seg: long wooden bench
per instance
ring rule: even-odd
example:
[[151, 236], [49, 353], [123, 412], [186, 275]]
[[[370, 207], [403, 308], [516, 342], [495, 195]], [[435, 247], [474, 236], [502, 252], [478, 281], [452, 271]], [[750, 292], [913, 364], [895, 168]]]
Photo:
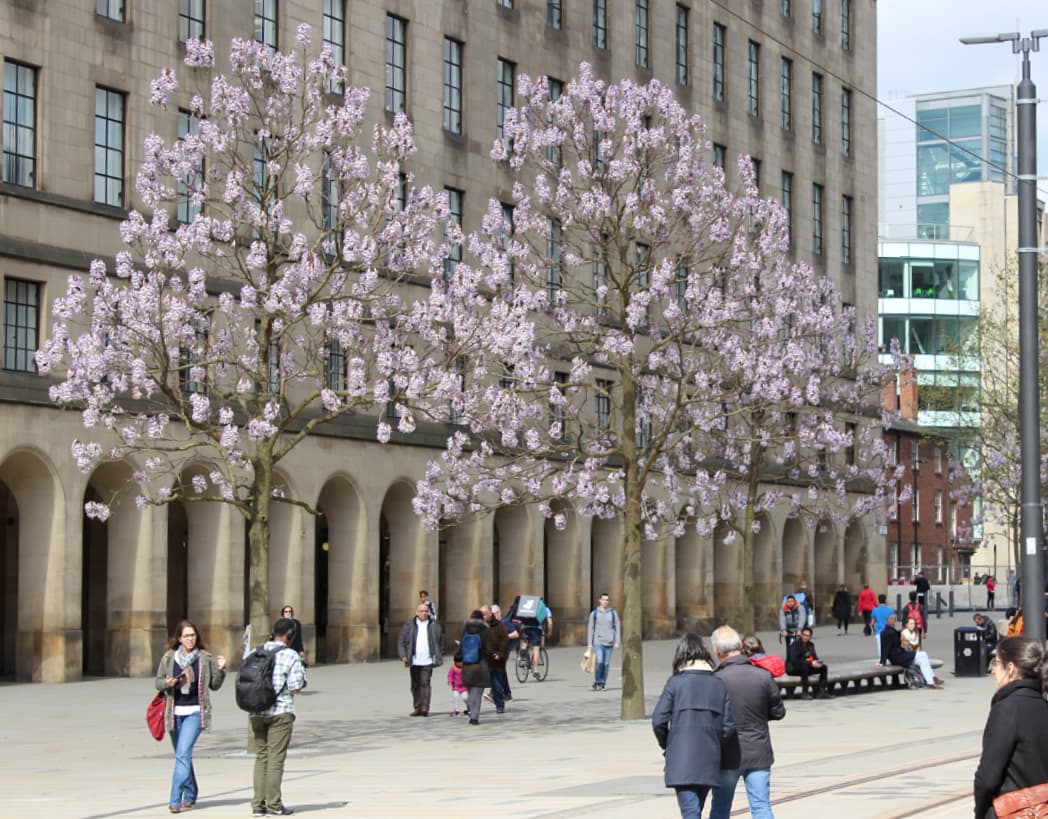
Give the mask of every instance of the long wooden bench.
[[[853, 692], [878, 688], [902, 688], [905, 668], [891, 665], [878, 667], [870, 660], [836, 663], [828, 662], [829, 670], [826, 682], [831, 693], [847, 694], [850, 686]], [[793, 675], [784, 675], [776, 678], [776, 682], [785, 695], [792, 697], [801, 684], [801, 677]], [[930, 659], [933, 668], [941, 668], [944, 662], [939, 659]], [[818, 681], [818, 673], [809, 676], [809, 686], [815, 686]]]

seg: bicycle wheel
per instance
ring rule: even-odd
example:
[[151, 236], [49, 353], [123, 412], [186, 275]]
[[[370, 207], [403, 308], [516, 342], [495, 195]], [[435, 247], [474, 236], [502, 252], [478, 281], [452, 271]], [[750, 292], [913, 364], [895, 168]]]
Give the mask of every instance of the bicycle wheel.
[[535, 671], [535, 676], [538, 681], [544, 681], [548, 675], [549, 667], [549, 660], [547, 651], [544, 645], [540, 649], [540, 665]]
[[518, 653], [514, 664], [516, 677], [518, 682], [522, 683], [527, 681], [530, 671], [530, 664], [528, 660], [527, 655]]

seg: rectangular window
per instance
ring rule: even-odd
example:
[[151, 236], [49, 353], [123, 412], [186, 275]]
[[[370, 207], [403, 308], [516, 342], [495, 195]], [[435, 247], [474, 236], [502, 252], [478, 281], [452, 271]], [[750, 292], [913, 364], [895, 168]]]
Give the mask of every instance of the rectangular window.
[[841, 102], [841, 152], [846, 156], [851, 156], [852, 131], [851, 120], [852, 98], [852, 92], [848, 89], [842, 89]]
[[10, 61], [4, 61], [3, 109], [3, 182], [28, 187], [35, 186], [36, 95], [36, 69]]
[[919, 501], [920, 494], [918, 488], [914, 488], [911, 503], [911, 518], [912, 522], [919, 522], [919, 510], [920, 506]]
[[552, 304], [561, 288], [561, 272], [560, 268], [561, 256], [561, 238], [562, 228], [560, 220], [550, 219], [547, 240], [547, 260], [548, 264], [546, 273], [547, 295], [550, 302]]
[[[193, 222], [200, 212], [200, 203], [193, 200], [203, 180], [203, 159], [201, 164], [177, 182], [177, 200], [176, 217], [179, 222], [185, 224]], [[199, 131], [199, 119], [187, 111], [179, 109], [178, 114], [178, 133], [179, 139], [184, 139], [190, 135], [197, 135]]]
[[851, 196], [842, 195], [841, 216], [841, 263], [844, 265], [850, 265], [852, 256], [852, 222], [853, 200]]
[[[500, 236], [501, 247], [504, 252], [508, 252], [514, 229], [514, 206], [503, 202], [501, 205], [502, 218], [504, 223]], [[510, 259], [507, 259], [506, 266], [510, 282], [513, 282], [515, 273], [514, 264]]]
[[122, 93], [101, 87], [96, 87], [94, 152], [94, 202], [121, 207], [124, 201], [124, 140], [125, 98]]
[[822, 144], [822, 113], [823, 75], [816, 73], [812, 73], [812, 141], [816, 144]]
[[850, 440], [845, 449], [845, 463], [850, 466], [856, 464], [856, 447], [857, 425], [853, 423], [846, 423], [846, 432], [849, 436]]
[[792, 195], [793, 181], [793, 174], [790, 172], [783, 171], [781, 175], [781, 203], [784, 209], [786, 218], [786, 228], [789, 243], [792, 247], [793, 241]]
[[611, 399], [610, 394], [612, 387], [612, 382], [607, 380], [597, 379], [596, 384], [597, 390], [595, 396], [595, 420], [598, 431], [605, 431], [609, 429], [611, 416]]
[[813, 223], [812, 232], [812, 251], [813, 255], [821, 255], [823, 251], [823, 186], [818, 184], [813, 184], [812, 189], [812, 217]]
[[608, 29], [607, 8], [607, 0], [593, 0], [593, 43], [595, 47], [602, 49], [607, 49], [607, 33]]
[[933, 454], [934, 470], [936, 474], [942, 474], [943, 470], [943, 451], [941, 447], [937, 446], [934, 449]]
[[688, 21], [689, 9], [679, 4], [676, 7], [676, 79], [678, 84], [687, 85], [689, 81], [688, 27]]
[[252, 165], [256, 200], [260, 203], [267, 200], [271, 178], [269, 170], [268, 140], [260, 137], [256, 133], [256, 143], [254, 151]]
[[[560, 98], [563, 92], [563, 82], [553, 77], [547, 77], [548, 91], [548, 98], [551, 103]], [[547, 146], [546, 151], [547, 161], [559, 168], [562, 166], [563, 157], [561, 145], [552, 144]]]
[[602, 318], [606, 316], [607, 304], [607, 274], [608, 270], [606, 253], [608, 234], [601, 233], [601, 243], [592, 245], [593, 260], [592, 264], [593, 296], [596, 314]]
[[812, 0], [812, 31], [817, 34], [821, 34], [823, 25], [823, 15], [822, 0]]
[[326, 380], [328, 389], [338, 392], [344, 391], [347, 387], [347, 360], [345, 350], [337, 340], [331, 340], [328, 345], [327, 352]]
[[638, 66], [649, 67], [648, 37], [649, 26], [648, 15], [648, 0], [635, 0], [635, 61]]
[[443, 96], [443, 128], [450, 133], [460, 134], [462, 130], [462, 80], [463, 58], [463, 44], [451, 38], [444, 38]]
[[181, 42], [192, 39], [203, 40], [205, 35], [205, 11], [204, 0], [180, 0], [179, 23], [179, 38]]
[[32, 373], [36, 372], [35, 353], [38, 347], [39, 315], [41, 283], [8, 278], [5, 281], [5, 331], [4, 370]]
[[786, 130], [790, 130], [792, 126], [792, 85], [793, 63], [790, 59], [783, 57], [781, 60], [781, 127]]
[[943, 524], [943, 493], [937, 490], [933, 498], [933, 504], [934, 522], [937, 524]]
[[394, 113], [404, 112], [406, 108], [406, 33], [407, 20], [387, 13], [386, 20], [385, 90], [385, 110]]
[[[448, 224], [453, 224], [461, 228], [463, 216], [463, 191], [451, 188], [444, 188], [448, 198], [449, 212]], [[444, 239], [448, 244], [448, 252], [444, 260], [444, 272], [446, 277], [450, 276], [462, 258], [462, 246], [460, 242], [450, 242], [446, 228]]]
[[[199, 330], [194, 323], [196, 340], [196, 352], [186, 347], [180, 347], [179, 354], [178, 380], [181, 393], [186, 396], [196, 392], [202, 394], [207, 392], [206, 377], [206, 373], [199, 372], [204, 358], [204, 352], [207, 342], [206, 333]], [[193, 371], [196, 367], [199, 371], [195, 374], [200, 377], [195, 379]], [[259, 324], [256, 320], [256, 338]]]
[[280, 341], [271, 341], [268, 348], [268, 390], [270, 395], [275, 396], [280, 395], [281, 389]]
[[268, 46], [273, 50], [278, 49], [278, 24], [277, 20], [278, 14], [278, 0], [255, 0], [254, 23], [254, 41]]
[[504, 131], [504, 123], [506, 115], [513, 105], [515, 90], [515, 63], [498, 57], [497, 64], [497, 138], [506, 142]]
[[[565, 437], [566, 410], [563, 406], [551, 401], [549, 405], [549, 435], [555, 441], [563, 441]], [[563, 372], [554, 372], [554, 388], [563, 396], [565, 392], [565, 386], [568, 381], [568, 374]]]
[[760, 56], [760, 45], [751, 39], [748, 43], [747, 97], [747, 110], [750, 115], [759, 116], [759, 88]]
[[712, 75], [713, 83], [712, 92], [714, 101], [723, 101], [725, 97], [725, 62], [726, 28], [722, 24], [713, 23], [713, 70]]
[[780, 0], [780, 12], [783, 17], [791, 17], [792, 12], [791, 5], [791, 0]]
[[915, 440], [911, 441], [911, 467], [914, 472], [919, 471], [920, 460], [919, 457], [919, 442]]
[[722, 145], [714, 142], [712, 149], [712, 159], [713, 165], [722, 169], [725, 169], [726, 156], [726, 148]]
[[512, 0], [496, 0], [496, 5], [499, 7], [509, 9], [513, 9], [514, 5]]
[[[333, 61], [335, 65], [340, 66], [345, 64], [345, 0], [324, 0], [323, 25], [323, 44], [330, 47]], [[330, 93], [342, 93], [343, 89], [341, 81], [327, 80], [325, 89]]]
[[[647, 291], [650, 285], [650, 264], [650, 245], [643, 243], [637, 242], [635, 249], [636, 274], [632, 288], [632, 292]], [[650, 303], [645, 310], [644, 325], [650, 324]]]
[[[340, 193], [338, 180], [335, 176], [329, 153], [325, 152], [323, 157], [321, 187], [322, 201], [321, 205], [322, 211], [323, 228], [327, 231], [333, 230], [339, 223], [339, 215]], [[340, 243], [341, 237], [328, 237], [335, 241], [336, 245]]]
[[562, 0], [547, 0], [547, 26], [558, 31], [562, 28]]
[[124, 0], [96, 0], [96, 14], [116, 21], [125, 22], [125, 11]]
[[841, 46], [842, 50], [850, 50], [850, 34], [851, 0], [841, 0]]
[[758, 158], [751, 157], [750, 161], [753, 177], [753, 185], [759, 194], [761, 178], [761, 160]]

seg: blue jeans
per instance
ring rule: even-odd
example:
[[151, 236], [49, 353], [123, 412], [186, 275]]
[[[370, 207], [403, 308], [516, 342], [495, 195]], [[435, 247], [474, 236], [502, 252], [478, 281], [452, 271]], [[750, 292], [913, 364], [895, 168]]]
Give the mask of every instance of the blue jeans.
[[192, 757], [193, 748], [201, 730], [201, 714], [197, 712], [187, 715], [174, 717], [175, 726], [170, 735], [175, 752], [175, 762], [169, 804], [173, 806], [185, 803], [196, 803], [198, 795], [198, 786], [193, 766]]
[[613, 650], [613, 645], [600, 645], [594, 645], [596, 661], [595, 659], [595, 684], [602, 686], [606, 685], [611, 658]]
[[710, 786], [679, 786], [675, 788], [678, 805], [682, 819], [699, 819], [706, 796], [710, 790]]
[[492, 698], [497, 709], [501, 711], [505, 706], [505, 691], [502, 678], [503, 672], [490, 671], [490, 683]]
[[733, 799], [739, 777], [743, 777], [749, 805], [750, 814], [753, 819], [773, 819], [770, 801], [770, 769], [735, 770], [722, 770], [720, 783], [713, 793], [710, 819], [726, 819], [730, 816]]

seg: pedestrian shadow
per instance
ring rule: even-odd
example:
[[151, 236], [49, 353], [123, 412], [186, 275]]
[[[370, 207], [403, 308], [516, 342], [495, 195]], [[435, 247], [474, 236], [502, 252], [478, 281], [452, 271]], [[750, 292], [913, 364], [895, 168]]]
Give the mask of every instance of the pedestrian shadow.
[[[251, 795], [243, 795], [237, 798], [210, 798], [201, 801], [193, 806], [192, 814], [206, 814], [209, 808], [215, 808], [239, 806], [250, 809]], [[83, 819], [108, 819], [155, 809], [159, 812], [167, 807], [166, 801], [158, 803], [150, 803], [124, 809], [119, 811], [94, 814], [83, 817]], [[341, 809], [346, 807], [351, 803], [347, 800], [340, 800], [324, 803], [295, 803], [294, 808], [295, 814]], [[250, 787], [243, 789], [249, 792]]]

